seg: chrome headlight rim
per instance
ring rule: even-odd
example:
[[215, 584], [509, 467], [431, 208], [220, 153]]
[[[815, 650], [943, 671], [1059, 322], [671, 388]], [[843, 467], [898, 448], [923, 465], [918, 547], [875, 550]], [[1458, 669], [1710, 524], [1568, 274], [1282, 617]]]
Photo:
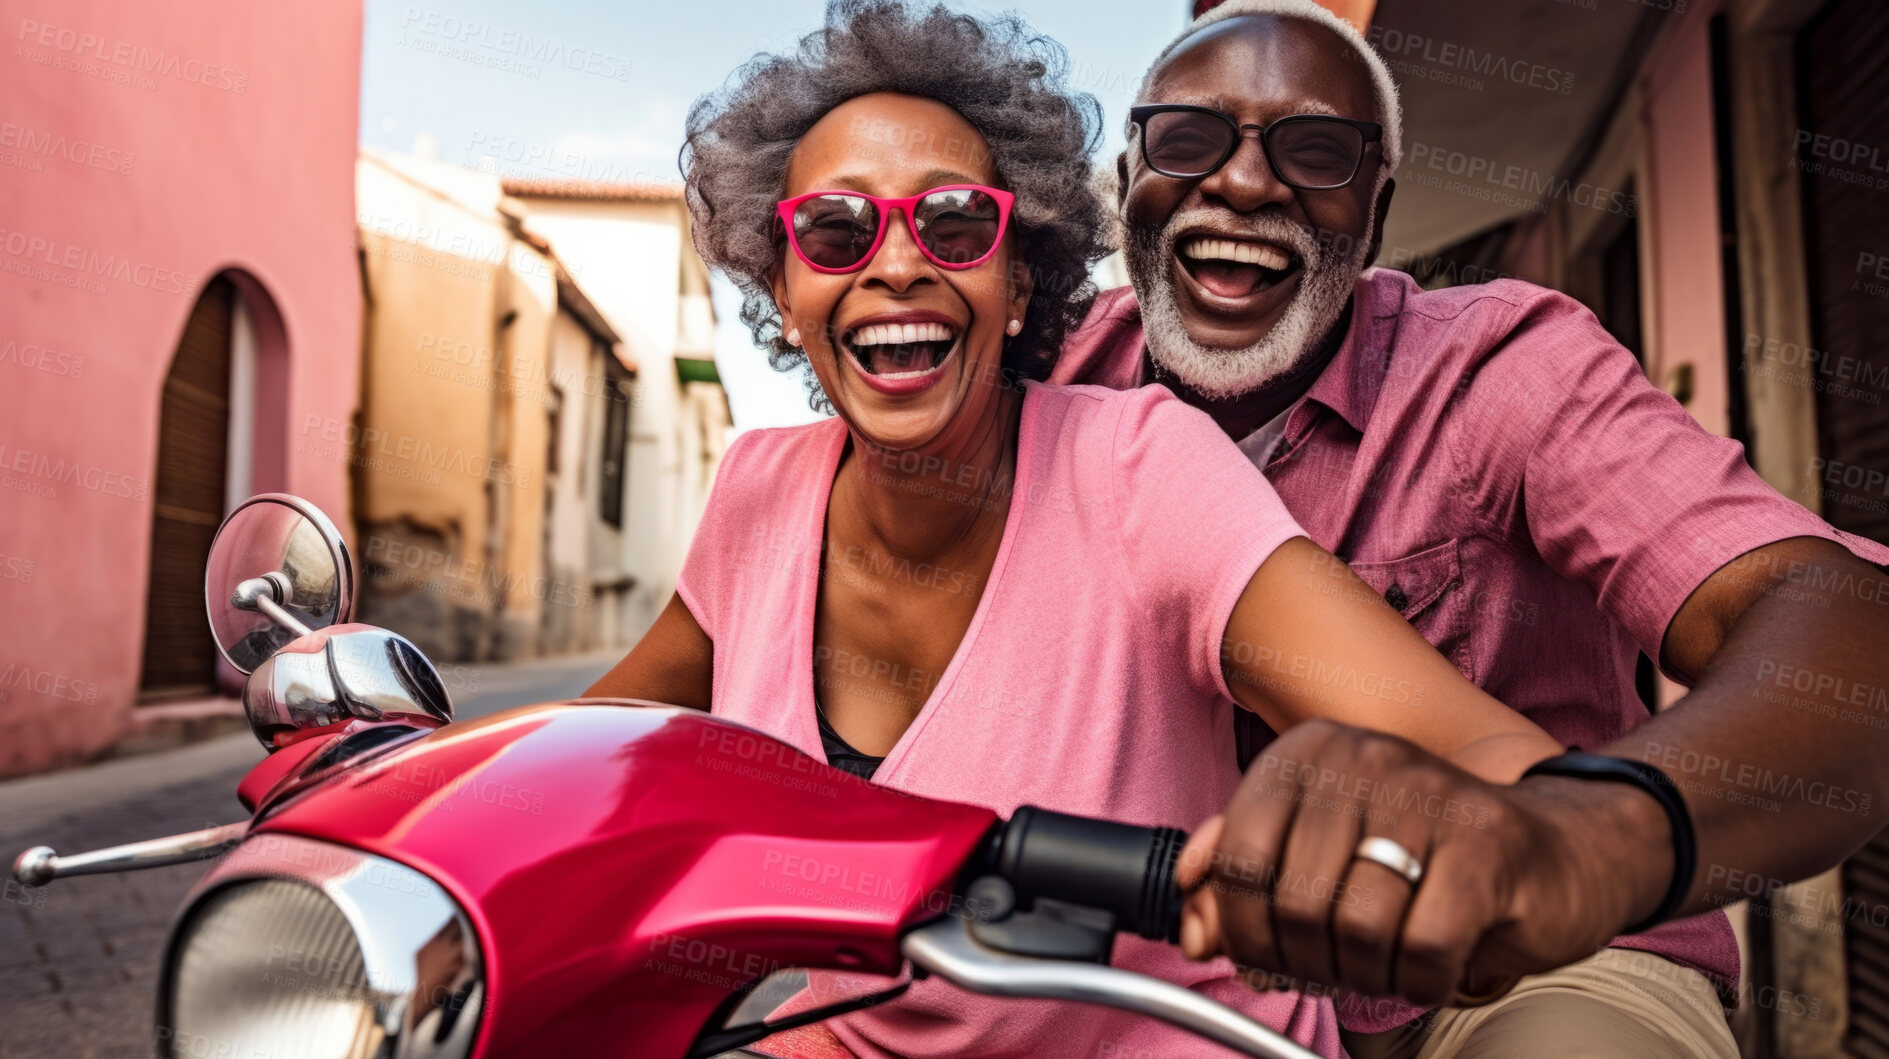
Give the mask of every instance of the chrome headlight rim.
[[[175, 1019], [175, 978], [184, 946], [201, 924], [200, 919], [235, 888], [268, 881], [295, 882], [320, 892], [347, 921], [362, 959], [382, 1049], [374, 1053], [401, 1059], [462, 1059], [471, 1053], [482, 1025], [487, 971], [476, 928], [463, 909], [437, 881], [408, 865], [332, 842], [275, 832], [262, 832], [234, 848], [193, 888], [172, 928], [164, 950], [156, 999], [156, 1035], [161, 1055], [172, 1055], [180, 1042]], [[442, 958], [456, 969], [448, 981], [428, 982]], [[439, 925], [421, 944], [414, 934]]]

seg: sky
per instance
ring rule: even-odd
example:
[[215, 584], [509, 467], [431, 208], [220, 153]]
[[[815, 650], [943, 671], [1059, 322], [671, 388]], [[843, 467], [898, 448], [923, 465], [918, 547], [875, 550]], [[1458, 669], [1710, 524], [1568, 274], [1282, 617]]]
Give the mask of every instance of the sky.
[[[360, 125], [363, 144], [410, 152], [419, 137], [430, 137], [441, 160], [473, 166], [489, 156], [503, 175], [558, 177], [574, 166], [582, 177], [625, 182], [681, 179], [677, 163], [686, 112], [694, 99], [721, 86], [738, 65], [756, 53], [785, 51], [822, 22], [825, 5], [817, 0], [511, 0], [366, 0]], [[1121, 150], [1127, 108], [1146, 65], [1186, 20], [1187, 0], [1023, 0], [1013, 5], [952, 3], [967, 12], [1015, 11], [1069, 50], [1072, 86], [1095, 95], [1104, 112], [1103, 157]], [[798, 376], [773, 372], [736, 317], [740, 298], [731, 284], [716, 278], [716, 357], [738, 429], [803, 422], [813, 418]]]

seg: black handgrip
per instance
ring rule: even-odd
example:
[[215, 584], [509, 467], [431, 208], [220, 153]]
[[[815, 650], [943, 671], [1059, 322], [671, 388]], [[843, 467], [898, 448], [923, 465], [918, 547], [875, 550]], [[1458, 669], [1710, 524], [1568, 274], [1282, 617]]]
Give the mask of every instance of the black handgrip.
[[1178, 941], [1180, 912], [1183, 900], [1175, 875], [1179, 854], [1188, 836], [1175, 828], [1139, 827], [1025, 806], [1019, 808], [1002, 829], [994, 853], [994, 872], [1012, 884], [1021, 905], [1041, 897], [1099, 909], [1114, 915], [1117, 929], [1155, 940]]

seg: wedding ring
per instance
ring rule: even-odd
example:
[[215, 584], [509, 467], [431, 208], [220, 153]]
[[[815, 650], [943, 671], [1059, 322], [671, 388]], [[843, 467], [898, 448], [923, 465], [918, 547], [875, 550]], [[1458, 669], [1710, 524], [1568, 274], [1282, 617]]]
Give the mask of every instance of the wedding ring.
[[1419, 883], [1424, 873], [1424, 865], [1403, 846], [1391, 839], [1379, 835], [1362, 839], [1354, 854], [1354, 859], [1364, 859], [1380, 865], [1398, 874], [1414, 887]]

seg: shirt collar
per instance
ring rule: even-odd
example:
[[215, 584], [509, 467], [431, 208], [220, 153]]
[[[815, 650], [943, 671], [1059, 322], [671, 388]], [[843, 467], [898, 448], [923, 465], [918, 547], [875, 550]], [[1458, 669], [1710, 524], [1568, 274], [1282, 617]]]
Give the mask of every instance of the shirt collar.
[[[1338, 351], [1311, 385], [1294, 412], [1313, 401], [1334, 411], [1361, 435], [1366, 431], [1386, 376], [1395, 321], [1404, 292], [1393, 277], [1374, 267], [1365, 271], [1354, 284], [1351, 319]], [[1291, 415], [1286, 426], [1289, 439], [1303, 437], [1311, 413]]]
[[[1335, 412], [1360, 434], [1365, 432], [1386, 378], [1397, 319], [1414, 284], [1404, 273], [1374, 268], [1366, 269], [1354, 284], [1350, 321], [1339, 349], [1298, 401], [1288, 408], [1285, 430], [1286, 450], [1296, 446], [1305, 435], [1318, 410], [1307, 407], [1314, 402]], [[1110, 382], [1106, 376], [1071, 374], [1070, 381], [1077, 379], [1130, 388], [1156, 381], [1150, 373], [1151, 360], [1146, 345], [1143, 320], [1130, 288], [1123, 287], [1118, 300], [1102, 303], [1117, 291], [1103, 292], [1097, 307], [1106, 309], [1107, 319], [1131, 329], [1134, 357], [1128, 364], [1128, 374]], [[1065, 359], [1080, 367], [1095, 351], [1078, 345], [1085, 339], [1081, 333], [1065, 352]], [[1097, 333], [1108, 333], [1106, 322]]]

